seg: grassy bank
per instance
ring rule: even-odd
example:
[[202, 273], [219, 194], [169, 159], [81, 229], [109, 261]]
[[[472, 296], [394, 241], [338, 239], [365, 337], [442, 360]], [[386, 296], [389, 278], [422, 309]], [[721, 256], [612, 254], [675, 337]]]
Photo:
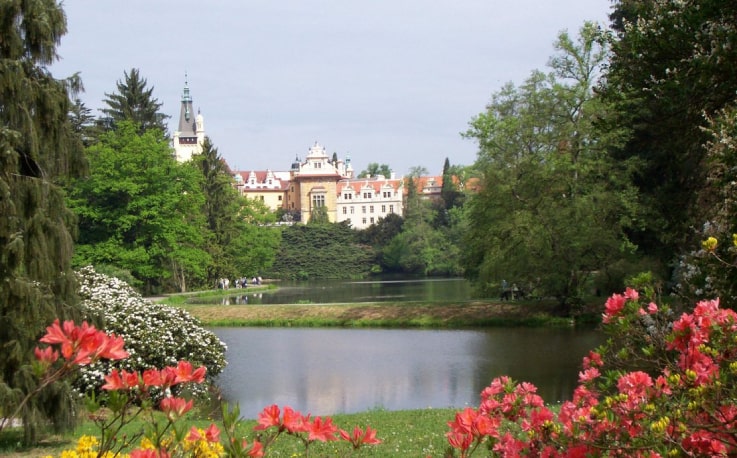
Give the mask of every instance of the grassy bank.
[[[361, 457], [368, 456], [407, 457], [442, 456], [448, 442], [444, 435], [447, 430], [447, 422], [453, 420], [456, 409], [429, 409], [398, 411], [393, 412], [377, 409], [361, 413], [332, 415], [335, 425], [351, 433], [354, 426], [369, 426], [377, 431], [377, 437], [382, 440], [381, 444], [368, 447], [351, 456]], [[63, 450], [75, 448], [77, 438], [84, 434], [94, 435], [95, 431], [91, 423], [77, 429], [73, 434], [63, 437], [54, 437], [40, 446], [29, 449], [18, 449], [18, 431], [3, 432], [0, 436], [0, 456], [17, 458], [26, 457], [59, 456]], [[293, 437], [285, 436], [279, 438], [267, 455], [271, 457], [285, 457], [302, 456], [304, 451], [300, 442]], [[317, 443], [310, 446], [310, 456], [339, 456], [349, 451], [350, 445], [343, 442]], [[254, 436], [252, 429], [256, 422], [248, 419], [244, 424], [241, 432], [250, 442]], [[199, 427], [207, 427], [211, 422], [203, 420], [189, 422]], [[143, 427], [142, 423], [131, 424], [131, 432]]]
[[328, 304], [252, 305], [207, 305], [182, 303], [177, 305], [199, 319], [207, 326], [263, 326], [286, 327], [337, 327], [458, 328], [496, 326], [569, 326], [573, 324], [572, 320], [554, 316], [555, 305], [548, 303], [523, 303], [519, 302], [497, 303], [477, 301], [446, 303], [425, 303], [421, 302]]

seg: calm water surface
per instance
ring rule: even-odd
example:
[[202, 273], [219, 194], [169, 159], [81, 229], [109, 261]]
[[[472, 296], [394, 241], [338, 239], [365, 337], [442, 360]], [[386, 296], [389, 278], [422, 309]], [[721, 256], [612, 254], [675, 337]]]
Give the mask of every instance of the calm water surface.
[[253, 418], [266, 406], [274, 403], [317, 415], [357, 412], [373, 408], [400, 409], [460, 407], [478, 404], [480, 391], [495, 377], [508, 374], [516, 380], [533, 382], [545, 400], [551, 402], [569, 399], [575, 386], [582, 356], [603, 341], [601, 334], [592, 330], [523, 328], [471, 330], [419, 330], [272, 328], [217, 328], [213, 331], [228, 345], [227, 358], [229, 364], [219, 378], [219, 384], [227, 400], [240, 403], [242, 416]]
[[251, 292], [247, 289], [232, 289], [234, 295], [222, 297], [191, 298], [190, 303], [220, 303], [224, 305], [319, 303], [423, 301], [457, 301], [470, 299], [471, 289], [468, 281], [458, 278], [419, 279], [413, 278], [381, 279], [364, 281], [329, 280], [295, 281], [277, 281], [278, 290]]

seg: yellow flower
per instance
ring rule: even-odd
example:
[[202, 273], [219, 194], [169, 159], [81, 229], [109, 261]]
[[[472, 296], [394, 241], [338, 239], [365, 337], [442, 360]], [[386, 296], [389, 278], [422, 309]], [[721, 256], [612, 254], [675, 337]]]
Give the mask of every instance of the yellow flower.
[[718, 244], [718, 240], [714, 237], [710, 237], [703, 241], [702, 242], [702, 246], [706, 251], [713, 252], [716, 248]]
[[737, 233], [734, 233], [732, 236], [732, 240], [734, 245], [737, 246]]

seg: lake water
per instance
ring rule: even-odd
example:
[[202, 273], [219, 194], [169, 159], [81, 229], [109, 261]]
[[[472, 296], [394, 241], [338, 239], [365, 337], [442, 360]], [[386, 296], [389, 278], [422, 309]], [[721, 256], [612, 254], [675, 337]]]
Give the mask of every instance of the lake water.
[[226, 400], [239, 403], [243, 417], [253, 418], [266, 406], [274, 403], [317, 415], [358, 412], [374, 408], [393, 410], [474, 406], [478, 404], [480, 391], [496, 376], [508, 375], [519, 381], [535, 383], [546, 402], [556, 402], [569, 399], [575, 387], [582, 357], [603, 341], [601, 334], [593, 330], [517, 328], [498, 328], [478, 330], [428, 330], [269, 328], [217, 328], [213, 330], [228, 346], [226, 357], [229, 364], [218, 380]]
[[378, 302], [395, 301], [461, 301], [471, 299], [471, 287], [466, 280], [458, 278], [419, 279], [415, 278], [396, 278], [361, 281], [330, 280], [294, 281], [277, 281], [278, 289], [264, 291], [252, 292], [248, 289], [232, 289], [234, 295], [222, 297], [191, 298], [190, 303], [220, 303], [224, 305], [315, 303]]

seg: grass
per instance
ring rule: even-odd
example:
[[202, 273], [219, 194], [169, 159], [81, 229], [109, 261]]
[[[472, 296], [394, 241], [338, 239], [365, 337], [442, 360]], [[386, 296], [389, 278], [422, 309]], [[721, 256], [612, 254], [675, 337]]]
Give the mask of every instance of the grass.
[[305, 304], [268, 305], [226, 305], [186, 304], [176, 305], [199, 319], [205, 326], [216, 327], [220, 326], [327, 327], [362, 328], [371, 327], [410, 328], [459, 328], [501, 326], [569, 326], [573, 324], [572, 319], [554, 316], [555, 304], [543, 302], [535, 303], [512, 302], [498, 303], [478, 301], [437, 303], [415, 302], [387, 303]]
[[[364, 427], [369, 426], [377, 431], [377, 437], [382, 440], [381, 444], [364, 448], [351, 456], [360, 457], [413, 457], [442, 456], [448, 444], [444, 434], [448, 430], [447, 422], [453, 420], [457, 409], [428, 409], [397, 411], [388, 411], [381, 409], [373, 409], [368, 411], [354, 414], [339, 414], [331, 416], [337, 426], [349, 432], [356, 426]], [[61, 437], [53, 437], [33, 448], [22, 448], [17, 445], [21, 435], [18, 430], [3, 432], [0, 436], [0, 456], [13, 458], [28, 457], [59, 456], [63, 450], [74, 449], [77, 438], [84, 434], [95, 434], [94, 425], [87, 424], [80, 427], [71, 434]], [[289, 457], [304, 456], [304, 447], [300, 441], [290, 436], [282, 436], [270, 448], [267, 457]], [[326, 443], [315, 443], [310, 446], [310, 456], [338, 456], [349, 453], [351, 444], [341, 441]], [[255, 436], [252, 429], [256, 423], [253, 419], [244, 422], [241, 434], [251, 442]], [[188, 423], [204, 428], [211, 423], [206, 420], [193, 420]], [[131, 431], [142, 428], [144, 423], [131, 424]]]

